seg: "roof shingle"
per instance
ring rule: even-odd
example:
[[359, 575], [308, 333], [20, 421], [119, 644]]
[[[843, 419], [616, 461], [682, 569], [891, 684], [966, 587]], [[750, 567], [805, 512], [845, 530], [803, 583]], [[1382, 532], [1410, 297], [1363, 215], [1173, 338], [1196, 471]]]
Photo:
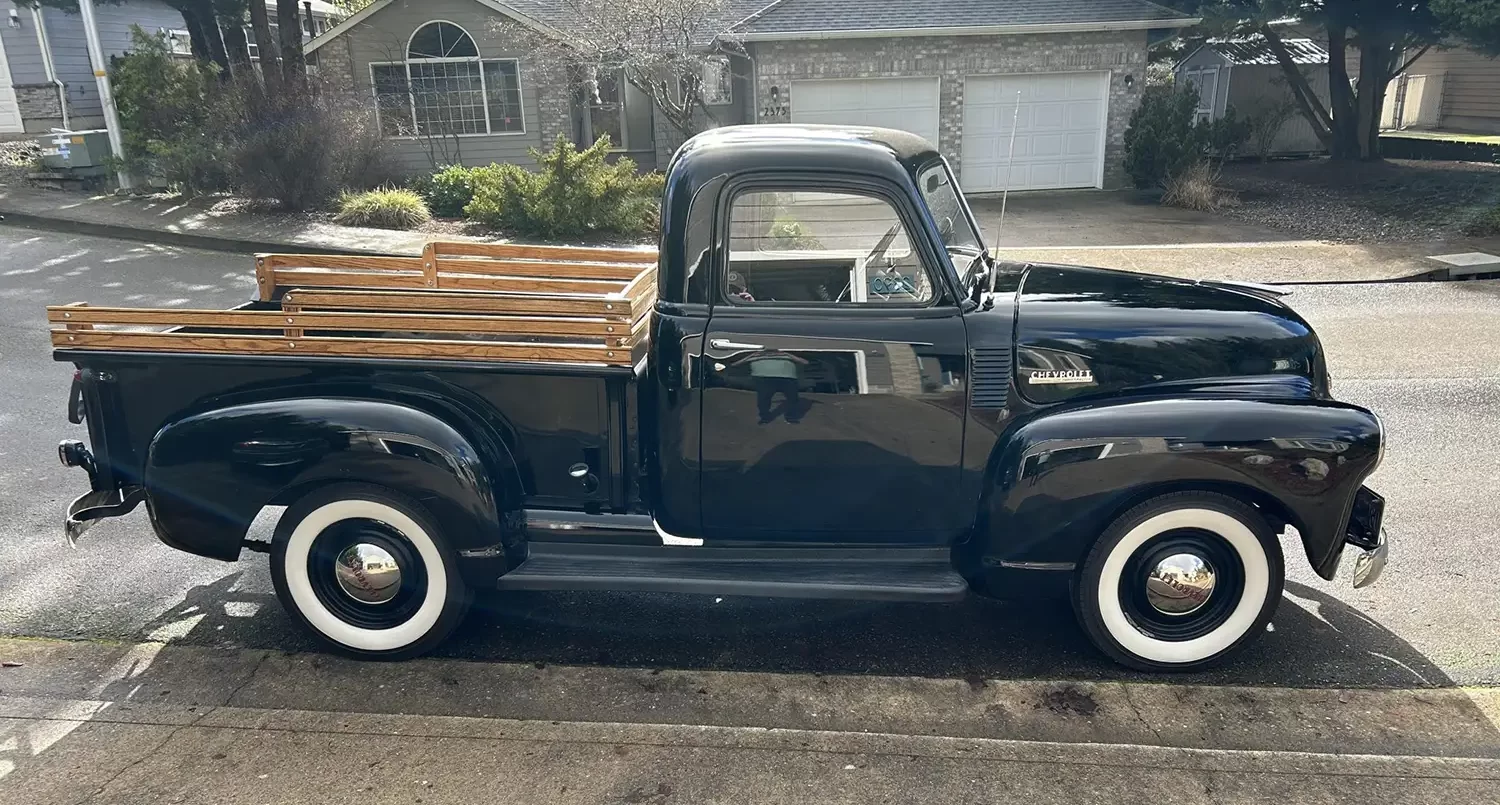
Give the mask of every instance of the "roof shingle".
[[1160, 21], [1183, 19], [1190, 16], [1144, 0], [780, 0], [740, 23], [733, 31], [743, 34], [789, 34], [813, 32], [847, 32], [936, 28], [988, 27]]

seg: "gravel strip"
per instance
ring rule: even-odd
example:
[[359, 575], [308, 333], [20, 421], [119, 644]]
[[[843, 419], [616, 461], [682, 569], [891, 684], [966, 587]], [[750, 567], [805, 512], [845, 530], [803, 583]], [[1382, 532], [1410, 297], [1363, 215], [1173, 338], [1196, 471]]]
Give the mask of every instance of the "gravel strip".
[[1273, 228], [1310, 239], [1344, 243], [1378, 243], [1437, 240], [1461, 236], [1464, 226], [1483, 210], [1500, 204], [1500, 165], [1469, 163], [1392, 160], [1382, 163], [1336, 163], [1323, 159], [1264, 163], [1242, 163], [1225, 166], [1221, 179], [1224, 186], [1238, 194], [1240, 204], [1221, 210], [1228, 217]]

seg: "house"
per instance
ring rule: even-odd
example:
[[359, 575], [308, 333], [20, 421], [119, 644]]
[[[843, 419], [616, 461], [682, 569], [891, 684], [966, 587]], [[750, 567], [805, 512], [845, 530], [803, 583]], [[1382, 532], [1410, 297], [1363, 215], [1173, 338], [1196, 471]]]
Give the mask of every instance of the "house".
[[[1173, 70], [1177, 86], [1193, 86], [1199, 97], [1197, 113], [1203, 121], [1223, 118], [1231, 108], [1242, 118], [1253, 118], [1275, 113], [1280, 106], [1286, 119], [1271, 141], [1266, 155], [1284, 155], [1321, 153], [1326, 149], [1309, 122], [1297, 109], [1295, 99], [1282, 67], [1263, 36], [1256, 35], [1208, 41], [1179, 62]], [[1329, 101], [1328, 49], [1308, 38], [1284, 38], [1282, 42], [1316, 96], [1326, 107]]]
[[[726, 22], [719, 42], [729, 44], [721, 75], [709, 77], [711, 112], [716, 123], [828, 123], [895, 126], [928, 137], [948, 156], [971, 192], [1122, 186], [1123, 131], [1144, 90], [1147, 44], [1198, 21], [1144, 0], [904, 0], [729, 0], [735, 20]], [[381, 124], [408, 170], [425, 171], [444, 160], [466, 163], [529, 162], [526, 151], [564, 135], [585, 142], [605, 132], [644, 167], [664, 167], [683, 136], [663, 123], [648, 97], [627, 84], [602, 80], [598, 93], [584, 93], [560, 71], [535, 62], [526, 43], [539, 34], [566, 40], [570, 18], [557, 3], [546, 0], [377, 0], [309, 44], [320, 76], [334, 87], [375, 100]]]
[[[82, 19], [77, 10], [32, 5], [21, 0], [9, 0], [5, 24], [0, 29], [0, 136], [43, 133], [55, 128], [79, 130], [103, 128], [104, 120], [93, 70], [89, 60]], [[189, 35], [182, 14], [161, 0], [122, 0], [116, 3], [97, 3], [94, 7], [100, 42], [106, 60], [129, 50], [132, 26], [165, 35], [174, 52], [186, 57], [190, 56]], [[343, 16], [338, 7], [323, 0], [303, 0], [304, 36], [307, 40], [331, 27]], [[275, 31], [275, 1], [267, 0]], [[253, 36], [247, 38], [252, 58], [256, 56]]]
[[1484, 134], [1500, 134], [1500, 61], [1466, 48], [1434, 48], [1419, 57], [1393, 81], [1388, 91], [1382, 122], [1384, 128], [1396, 129], [1413, 128]]

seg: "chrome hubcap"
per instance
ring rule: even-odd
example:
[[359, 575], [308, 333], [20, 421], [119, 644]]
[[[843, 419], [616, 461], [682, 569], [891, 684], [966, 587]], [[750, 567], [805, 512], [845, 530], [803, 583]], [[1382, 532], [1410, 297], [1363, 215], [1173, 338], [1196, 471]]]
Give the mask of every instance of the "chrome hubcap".
[[356, 601], [367, 604], [384, 604], [394, 599], [401, 587], [401, 568], [393, 555], [379, 546], [361, 542], [349, 546], [340, 553], [335, 563], [335, 576], [340, 589]]
[[1162, 559], [1149, 573], [1146, 580], [1146, 599], [1157, 612], [1170, 616], [1183, 616], [1198, 611], [1207, 603], [1213, 592], [1217, 580], [1213, 566], [1201, 556], [1193, 553], [1177, 553]]

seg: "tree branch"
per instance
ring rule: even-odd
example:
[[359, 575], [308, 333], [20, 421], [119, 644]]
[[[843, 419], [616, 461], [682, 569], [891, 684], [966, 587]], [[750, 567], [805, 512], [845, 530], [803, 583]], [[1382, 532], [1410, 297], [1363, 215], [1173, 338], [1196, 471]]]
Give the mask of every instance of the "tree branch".
[[[1325, 147], [1331, 147], [1333, 135], [1333, 120], [1329, 110], [1325, 108], [1292, 58], [1284, 42], [1268, 24], [1262, 24], [1260, 29], [1283, 72], [1294, 97], [1306, 118]], [[1344, 54], [1330, 54], [1330, 60], [1336, 56], [1342, 59]]]

